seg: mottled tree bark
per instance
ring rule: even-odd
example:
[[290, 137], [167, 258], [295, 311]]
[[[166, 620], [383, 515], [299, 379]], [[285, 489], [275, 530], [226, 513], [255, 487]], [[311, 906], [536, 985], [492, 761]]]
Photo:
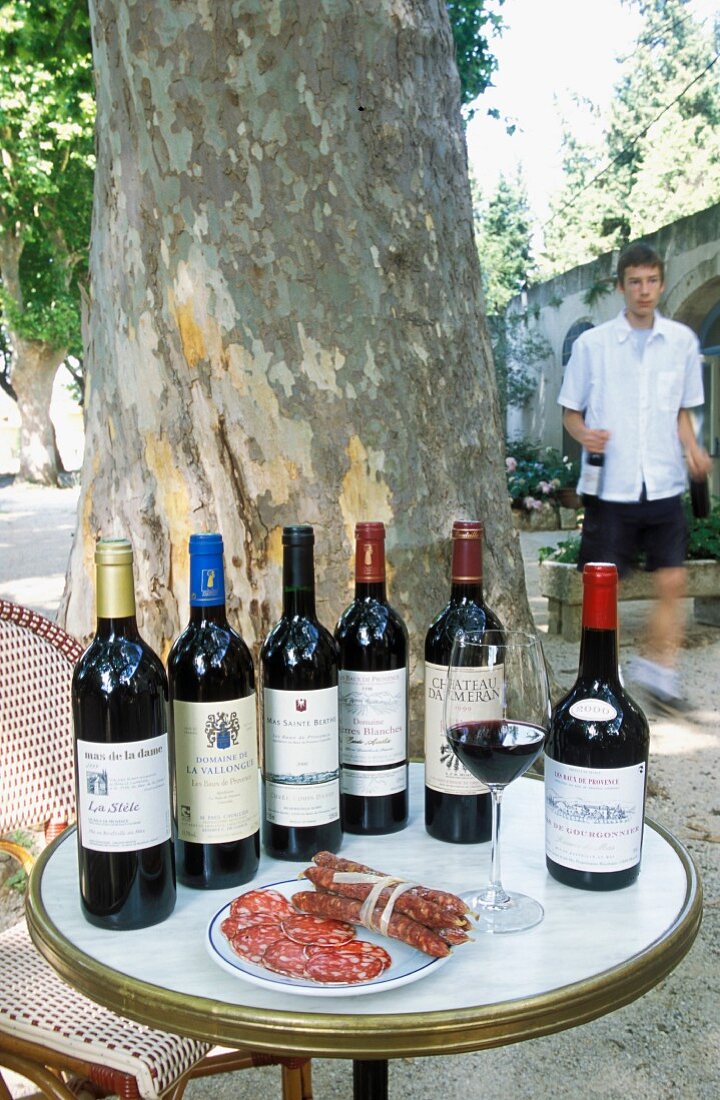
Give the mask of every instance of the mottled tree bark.
[[[61, 464], [56, 444], [54, 427], [50, 417], [50, 408], [54, 380], [58, 368], [65, 358], [66, 351], [41, 341], [24, 339], [15, 330], [7, 316], [5, 320], [13, 352], [11, 383], [17, 399], [21, 422], [19, 476], [27, 481], [56, 485]], [[23, 245], [22, 236], [7, 225], [0, 234], [0, 274], [5, 290], [22, 309], [22, 296], [19, 274], [19, 266]]]
[[387, 523], [391, 598], [409, 623], [415, 683], [422, 678], [422, 644], [427, 624], [448, 596], [449, 533], [453, 519], [483, 517], [487, 526], [487, 568], [490, 598], [506, 622], [530, 621], [522, 568], [504, 483], [503, 437], [484, 322], [451, 33], [443, 0], [320, 0], [316, 3], [91, 0], [98, 87], [98, 165], [92, 241], [86, 445], [79, 525], [62, 612], [68, 630], [87, 636], [93, 620], [93, 542], [98, 535], [128, 533], [135, 546], [140, 619], [147, 638], [164, 651], [187, 613], [188, 537], [192, 531], [220, 529], [225, 539], [230, 613], [250, 643], [259, 643], [281, 609], [281, 526], [298, 521], [315, 524], [319, 617], [331, 628], [350, 595], [354, 523], [378, 519]]

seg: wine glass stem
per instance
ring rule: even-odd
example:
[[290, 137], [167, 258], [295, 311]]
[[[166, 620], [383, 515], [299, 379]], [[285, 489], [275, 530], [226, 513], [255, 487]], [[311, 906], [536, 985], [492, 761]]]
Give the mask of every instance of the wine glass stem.
[[490, 790], [492, 801], [491, 865], [490, 880], [485, 894], [490, 903], [501, 905], [506, 903], [510, 899], [502, 885], [501, 878], [501, 868], [499, 838], [501, 813], [501, 803], [503, 791], [502, 787], [491, 786]]

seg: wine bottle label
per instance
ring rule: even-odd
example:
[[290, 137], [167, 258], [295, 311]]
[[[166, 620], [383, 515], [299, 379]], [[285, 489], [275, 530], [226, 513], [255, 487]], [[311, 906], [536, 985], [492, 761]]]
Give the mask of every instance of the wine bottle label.
[[357, 770], [351, 767], [343, 767], [341, 773], [341, 790], [342, 794], [369, 797], [378, 797], [391, 795], [405, 791], [407, 786], [407, 768], [404, 764], [398, 767], [374, 771]]
[[265, 813], [271, 823], [293, 827], [301, 827], [325, 824], [339, 819], [339, 771], [338, 692], [336, 687], [298, 692], [265, 688], [263, 694]]
[[178, 837], [183, 841], [202, 844], [233, 842], [250, 836], [259, 830], [258, 768], [257, 752], [256, 698], [254, 693], [246, 697], [212, 703], [173, 701], [174, 737]]
[[[441, 793], [466, 796], [486, 793], [489, 789], [473, 777], [455, 755], [446, 737], [443, 720], [443, 709], [447, 678], [447, 667], [425, 662], [425, 782], [428, 787]], [[463, 669], [464, 679], [463, 691], [468, 705], [467, 717], [474, 721], [502, 718], [502, 703], [504, 683], [504, 666], [496, 666], [492, 668], [480, 667]], [[461, 712], [457, 710], [458, 721], [462, 718]]]
[[620, 768], [597, 769], [570, 766], [552, 759], [545, 755], [546, 853], [551, 860], [566, 867], [581, 871], [615, 872], [634, 867], [640, 860], [643, 829], [643, 818], [646, 765], [642, 763]]
[[144, 740], [109, 744], [77, 740], [78, 813], [83, 847], [98, 852], [124, 852], [145, 849], [165, 842], [171, 837], [171, 814], [168, 742], [167, 734]]
[[339, 684], [340, 758], [343, 764], [370, 766], [399, 763], [407, 758], [407, 668], [395, 670], [375, 672], [339, 671]]

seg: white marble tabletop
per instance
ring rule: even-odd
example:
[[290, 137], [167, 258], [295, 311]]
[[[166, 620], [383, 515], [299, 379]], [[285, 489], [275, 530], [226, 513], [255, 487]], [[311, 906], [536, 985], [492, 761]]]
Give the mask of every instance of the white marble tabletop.
[[[176, 909], [164, 924], [132, 932], [103, 931], [84, 921], [79, 904], [75, 833], [67, 833], [32, 877], [27, 917], [35, 942], [67, 980], [116, 1010], [153, 1024], [220, 1041], [278, 1049], [280, 1034], [288, 1053], [391, 1056], [476, 1049], [569, 1027], [626, 1003], [656, 983], [689, 949], [700, 921], [700, 890], [691, 861], [678, 843], [652, 826], [646, 827], [641, 873], [635, 885], [603, 894], [568, 888], [551, 879], [545, 868], [543, 783], [526, 777], [509, 786], [504, 796], [501, 840], [503, 884], [532, 895], [544, 905], [545, 921], [528, 932], [504, 936], [478, 935], [474, 941], [454, 949], [450, 962], [420, 981], [376, 994], [328, 998], [289, 995], [257, 987], [219, 967], [206, 950], [205, 931], [213, 914], [244, 888], [209, 892], [179, 887]], [[423, 825], [423, 766], [411, 766], [411, 820], [407, 830], [380, 837], [345, 836], [341, 854], [405, 878], [458, 892], [482, 885], [487, 879], [490, 844], [459, 846], [430, 839]], [[262, 857], [254, 884], [262, 885], [296, 877], [303, 865]]]

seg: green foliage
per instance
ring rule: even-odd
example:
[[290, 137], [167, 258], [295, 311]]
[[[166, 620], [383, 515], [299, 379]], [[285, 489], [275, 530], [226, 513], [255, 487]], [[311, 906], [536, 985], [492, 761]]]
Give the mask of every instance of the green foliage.
[[643, 25], [633, 50], [624, 61], [610, 109], [604, 118], [589, 104], [578, 104], [579, 109], [590, 110], [602, 127], [596, 144], [583, 144], [575, 138], [569, 126], [564, 138], [564, 166], [566, 183], [552, 204], [552, 218], [546, 229], [546, 256], [541, 266], [544, 278], [628, 243], [680, 217], [697, 212], [720, 200], [720, 66], [717, 62], [719, 29], [701, 25], [692, 15], [687, 0], [628, 0], [642, 15]]
[[689, 529], [688, 560], [701, 560], [705, 559], [720, 560], [720, 501], [715, 497], [710, 514], [706, 519], [695, 519], [692, 514], [689, 494], [684, 500]]
[[572, 564], [577, 564], [579, 559], [580, 543], [580, 535], [572, 535], [565, 539], [560, 541], [554, 546], [547, 546], [538, 548], [538, 558], [541, 563], [547, 560]]
[[[497, 65], [496, 60], [491, 51], [490, 39], [502, 32], [503, 22], [498, 10], [505, 0], [447, 0], [446, 5], [452, 29], [456, 52], [456, 61], [461, 83], [461, 103], [465, 108], [490, 86]], [[472, 117], [473, 112], [471, 108], [465, 112], [467, 118]]]
[[525, 185], [520, 172], [513, 181], [501, 175], [495, 193], [486, 201], [474, 190], [474, 215], [476, 239], [480, 257], [484, 291], [488, 313], [493, 314], [502, 312], [510, 300], [526, 286], [534, 271], [531, 244], [531, 217]]
[[551, 447], [544, 447], [540, 444], [521, 441], [514, 441], [507, 444], [506, 471], [508, 491], [513, 505], [528, 510], [539, 508], [544, 500], [553, 500], [559, 489], [576, 485], [579, 475], [579, 465]]
[[478, 247], [488, 323], [501, 408], [504, 414], [508, 406], [522, 406], [537, 389], [536, 365], [551, 354], [551, 348], [547, 340], [529, 325], [529, 315], [516, 311], [506, 312], [507, 305], [527, 284], [535, 272], [531, 243], [531, 218], [524, 181], [519, 171], [514, 181], [500, 176], [495, 193], [487, 201], [472, 180], [476, 243]]
[[8, 0], [0, 4], [0, 234], [17, 236], [21, 246], [19, 288], [14, 287], [14, 272], [3, 272], [4, 291], [0, 302], [9, 328], [20, 336], [80, 352], [79, 285], [86, 276], [94, 165], [94, 106], [89, 21], [86, 5], [78, 0]]
[[501, 315], [489, 315], [488, 323], [500, 403], [503, 415], [508, 407], [522, 407], [536, 392], [538, 381], [537, 366], [552, 353], [551, 345], [538, 330], [530, 327], [528, 315], [523, 313], [507, 312]]

